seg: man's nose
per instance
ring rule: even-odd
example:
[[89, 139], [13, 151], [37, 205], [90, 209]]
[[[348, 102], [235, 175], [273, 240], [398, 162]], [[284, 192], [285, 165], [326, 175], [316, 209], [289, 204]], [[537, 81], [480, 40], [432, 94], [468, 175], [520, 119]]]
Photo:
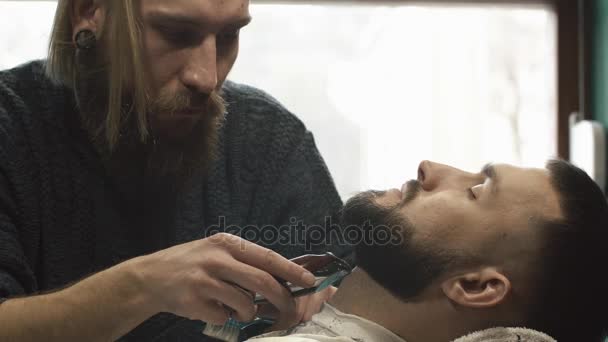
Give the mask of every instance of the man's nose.
[[419, 166], [418, 173], [418, 180], [422, 183], [422, 188], [426, 191], [431, 191], [466, 188], [473, 185], [479, 181], [479, 176], [450, 166], [429, 161], [422, 161]]
[[204, 38], [200, 45], [192, 48], [186, 64], [183, 69], [181, 77], [184, 86], [195, 92], [209, 94], [215, 90], [218, 84], [217, 67], [217, 59], [216, 38], [212, 34]]

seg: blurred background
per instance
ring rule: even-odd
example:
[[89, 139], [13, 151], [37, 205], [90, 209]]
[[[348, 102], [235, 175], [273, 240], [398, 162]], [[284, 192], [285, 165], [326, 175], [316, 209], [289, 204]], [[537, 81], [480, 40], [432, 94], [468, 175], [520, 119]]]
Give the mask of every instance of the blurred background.
[[[603, 63], [606, 27], [602, 13], [608, 14], [608, 4], [605, 0], [453, 1], [363, 1], [284, 0], [280, 1], [252, 1], [251, 12], [254, 21], [241, 32], [241, 54], [229, 79], [258, 87], [270, 93], [302, 120], [313, 133], [343, 198], [361, 190], [394, 188], [416, 175], [418, 163], [424, 159], [455, 165], [475, 172], [487, 162], [504, 162], [527, 166], [541, 166], [550, 157], [568, 157], [568, 115], [573, 112], [606, 121], [603, 91], [607, 90], [608, 73]], [[52, 1], [0, 1], [0, 69], [6, 69], [33, 59], [44, 58], [56, 3]]]

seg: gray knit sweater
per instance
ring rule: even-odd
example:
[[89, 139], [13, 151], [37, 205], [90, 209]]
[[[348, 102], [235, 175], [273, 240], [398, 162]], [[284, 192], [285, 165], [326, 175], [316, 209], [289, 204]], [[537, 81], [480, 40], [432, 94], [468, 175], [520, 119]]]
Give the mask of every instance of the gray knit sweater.
[[[158, 209], [140, 208], [123, 198], [116, 186], [106, 174], [103, 165], [79, 123], [73, 93], [63, 87], [52, 84], [44, 74], [43, 62], [37, 61], [0, 73], [0, 298], [25, 295], [59, 288], [93, 273], [133, 257], [204, 237], [210, 227], [269, 225], [291, 229], [288, 225], [301, 220], [304, 225], [323, 224], [326, 216], [335, 214], [342, 205], [325, 164], [318, 152], [311, 134], [299, 120], [271, 97], [259, 90], [229, 82], [224, 87], [224, 96], [228, 106], [228, 113], [220, 133], [218, 158], [213, 162], [206, 177], [200, 176], [186, 191], [159, 204]], [[129, 341], [206, 341], [201, 332], [204, 324], [167, 314], [158, 314], [123, 338]], [[289, 258], [306, 252], [304, 246], [257, 240]], [[331, 250], [341, 255], [348, 249], [335, 245], [316, 246], [316, 250]]]

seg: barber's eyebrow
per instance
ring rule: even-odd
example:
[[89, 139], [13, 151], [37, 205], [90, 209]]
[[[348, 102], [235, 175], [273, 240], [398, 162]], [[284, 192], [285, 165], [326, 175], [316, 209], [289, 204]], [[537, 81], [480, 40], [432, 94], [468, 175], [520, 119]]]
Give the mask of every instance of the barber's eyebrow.
[[491, 180], [490, 187], [491, 185], [491, 189], [490, 189], [492, 194], [496, 194], [498, 190], [498, 177], [495, 166], [493, 164], [489, 163], [482, 168], [481, 173]]
[[[205, 23], [197, 18], [182, 14], [172, 14], [160, 12], [152, 12], [147, 15], [148, 20], [152, 23], [161, 25], [166, 26], [179, 26], [193, 28], [199, 28]], [[223, 27], [225, 29], [238, 29], [243, 27], [250, 23], [253, 17], [249, 16], [237, 18]]]

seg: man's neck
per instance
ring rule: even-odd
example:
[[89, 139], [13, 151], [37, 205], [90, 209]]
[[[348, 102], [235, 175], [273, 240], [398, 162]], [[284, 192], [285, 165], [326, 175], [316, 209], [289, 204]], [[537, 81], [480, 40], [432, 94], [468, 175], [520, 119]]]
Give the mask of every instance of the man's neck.
[[344, 280], [338, 291], [331, 300], [330, 304], [344, 313], [356, 315], [381, 325], [401, 337], [408, 342], [419, 342], [450, 341], [466, 333], [461, 322], [454, 321], [451, 315], [452, 309], [447, 302], [443, 301], [440, 296], [429, 295], [406, 303], [394, 296], [369, 277], [367, 273], [357, 267], [349, 277]]

